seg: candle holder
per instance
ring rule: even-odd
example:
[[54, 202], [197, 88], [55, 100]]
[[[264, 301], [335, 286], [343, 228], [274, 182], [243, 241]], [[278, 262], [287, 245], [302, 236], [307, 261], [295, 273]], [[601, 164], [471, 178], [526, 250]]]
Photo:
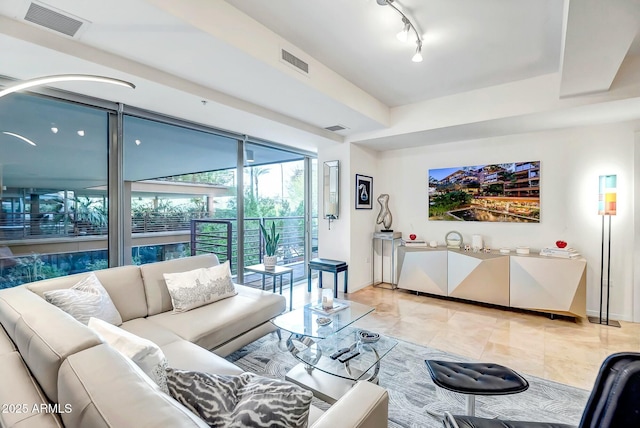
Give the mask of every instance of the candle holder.
[[333, 294], [333, 290], [331, 289], [323, 289], [322, 292], [322, 309], [327, 310], [333, 309], [333, 300], [334, 302]]

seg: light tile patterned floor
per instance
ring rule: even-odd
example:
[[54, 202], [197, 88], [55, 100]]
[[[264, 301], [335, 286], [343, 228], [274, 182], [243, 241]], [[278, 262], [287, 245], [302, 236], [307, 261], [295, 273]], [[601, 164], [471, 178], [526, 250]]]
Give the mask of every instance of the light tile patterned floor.
[[[590, 390], [602, 361], [609, 354], [620, 351], [640, 351], [640, 324], [622, 322], [622, 329], [589, 323], [586, 319], [575, 322], [557, 319], [553, 320], [543, 316], [483, 307], [476, 305], [433, 298], [404, 291], [379, 288], [371, 286], [347, 295], [348, 299], [373, 306], [377, 309], [361, 320], [358, 325], [380, 333], [387, 334], [404, 340], [473, 358], [505, 365], [525, 374], [529, 374]], [[304, 283], [294, 287], [294, 308], [317, 298], [319, 294], [315, 285], [310, 296]]]

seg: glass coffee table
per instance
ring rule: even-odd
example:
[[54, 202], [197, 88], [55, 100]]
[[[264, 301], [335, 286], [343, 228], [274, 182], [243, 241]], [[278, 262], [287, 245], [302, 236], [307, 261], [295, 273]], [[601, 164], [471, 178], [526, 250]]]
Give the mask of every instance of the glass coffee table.
[[[381, 359], [396, 346], [397, 341], [385, 336], [373, 334], [363, 329], [351, 325], [371, 312], [374, 308], [354, 302], [335, 299], [335, 305], [346, 305], [343, 309], [335, 311], [323, 311], [316, 302], [308, 304], [303, 307], [277, 317], [272, 321], [277, 327], [291, 333], [286, 342], [288, 350], [300, 363], [291, 369], [286, 375], [286, 379], [310, 390], [320, 399], [332, 404], [348, 391], [357, 380], [366, 380], [377, 383], [377, 376], [379, 372]], [[347, 348], [360, 354], [344, 362], [329, 357], [338, 350]], [[320, 321], [329, 322], [324, 326]]]

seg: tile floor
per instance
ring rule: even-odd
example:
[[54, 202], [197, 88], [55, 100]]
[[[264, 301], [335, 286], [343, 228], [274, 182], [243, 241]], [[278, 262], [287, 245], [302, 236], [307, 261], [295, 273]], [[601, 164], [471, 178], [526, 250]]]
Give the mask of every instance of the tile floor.
[[[640, 323], [622, 322], [622, 329], [589, 323], [586, 319], [575, 322], [561, 319], [552, 320], [544, 316], [483, 307], [476, 305], [416, 295], [410, 292], [369, 286], [354, 293], [346, 295], [347, 299], [374, 306], [376, 310], [365, 317], [357, 324], [368, 329], [415, 343], [480, 360], [493, 362], [507, 366], [517, 371], [589, 390], [591, 389], [601, 363], [607, 355], [620, 351], [640, 351]], [[318, 289], [314, 286], [310, 296], [307, 292], [306, 283], [294, 287], [294, 309], [318, 297]]]

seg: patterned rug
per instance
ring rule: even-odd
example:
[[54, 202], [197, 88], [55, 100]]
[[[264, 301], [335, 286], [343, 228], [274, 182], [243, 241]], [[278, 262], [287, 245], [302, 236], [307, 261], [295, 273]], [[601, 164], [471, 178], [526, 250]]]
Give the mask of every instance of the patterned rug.
[[[466, 358], [403, 341], [398, 341], [398, 345], [383, 359], [379, 376], [380, 384], [388, 390], [390, 398], [389, 409], [389, 427], [442, 427], [441, 420], [428, 415], [427, 410], [438, 412], [449, 411], [463, 415], [465, 407], [465, 399], [463, 395], [437, 388], [431, 380], [424, 362], [425, 358], [454, 361], [472, 361]], [[483, 417], [498, 417], [503, 419], [578, 424], [589, 394], [587, 391], [521, 373], [530, 383], [529, 389], [523, 393], [500, 396], [478, 396], [476, 400], [476, 415]], [[285, 373], [299, 362], [286, 350], [285, 337], [280, 342], [274, 332], [229, 355], [227, 359], [247, 371], [267, 376], [284, 379]], [[314, 404], [325, 409], [329, 406], [318, 400]]]

